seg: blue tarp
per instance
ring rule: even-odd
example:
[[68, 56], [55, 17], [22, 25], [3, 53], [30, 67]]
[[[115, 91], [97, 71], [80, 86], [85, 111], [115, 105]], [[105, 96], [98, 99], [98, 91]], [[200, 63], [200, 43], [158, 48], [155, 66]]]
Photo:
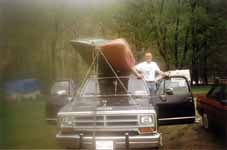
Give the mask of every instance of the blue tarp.
[[36, 79], [25, 79], [21, 80], [17, 80], [5, 82], [4, 87], [4, 89], [5, 93], [9, 95], [15, 93], [22, 93], [20, 94], [30, 93], [37, 90], [40, 90], [40, 85], [38, 80]]

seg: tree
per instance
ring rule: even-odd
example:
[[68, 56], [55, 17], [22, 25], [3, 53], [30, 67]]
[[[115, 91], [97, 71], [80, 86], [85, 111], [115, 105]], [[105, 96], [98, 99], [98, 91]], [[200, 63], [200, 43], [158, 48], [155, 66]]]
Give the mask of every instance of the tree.
[[198, 85], [200, 78], [206, 83], [208, 82], [207, 63], [210, 54], [215, 53], [212, 49], [212, 47], [218, 47], [217, 40], [222, 41], [223, 37], [223, 33], [225, 29], [223, 25], [223, 16], [220, 16], [222, 9], [220, 3], [224, 1], [211, 2], [207, 0], [174, 0], [170, 1], [164, 0], [155, 0], [151, 1], [145, 0], [139, 1], [127, 1], [120, 15], [115, 18], [120, 26], [117, 32], [121, 31], [121, 35], [123, 35], [133, 43], [134, 47], [137, 51], [137, 52], [143, 48], [154, 47], [159, 53], [163, 59], [166, 65], [166, 69], [175, 69], [190, 68], [192, 72], [192, 78]]

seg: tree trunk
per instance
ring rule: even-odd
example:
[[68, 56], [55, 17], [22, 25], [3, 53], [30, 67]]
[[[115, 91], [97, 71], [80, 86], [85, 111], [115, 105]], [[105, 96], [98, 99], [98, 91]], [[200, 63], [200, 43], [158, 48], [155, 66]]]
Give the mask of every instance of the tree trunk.
[[57, 55], [56, 57], [56, 52], [58, 37], [59, 24], [58, 23], [57, 18], [55, 15], [54, 22], [54, 37], [51, 44], [51, 61], [52, 59], [51, 67], [52, 65], [51, 72], [52, 80], [55, 80], [56, 78], [56, 59]]
[[179, 23], [179, 17], [178, 15], [176, 22], [176, 29], [174, 37], [174, 50], [175, 64], [175, 68], [178, 69], [178, 37]]
[[189, 44], [188, 40], [189, 38], [189, 27], [188, 27], [185, 34], [184, 47], [183, 55], [180, 66], [180, 69], [182, 69], [184, 65], [186, 60], [186, 56], [188, 52]]
[[204, 58], [204, 63], [203, 67], [204, 65], [203, 72], [203, 80], [205, 85], [208, 85], [208, 75], [207, 70], [208, 72], [207, 65], [207, 55], [205, 55]]
[[207, 70], [208, 72], [207, 65], [208, 53], [207, 49], [208, 51], [208, 45], [206, 40], [204, 43], [204, 48], [205, 50], [203, 54], [203, 61], [202, 59], [203, 63], [202, 62], [203, 66], [202, 75], [203, 83], [206, 85], [208, 85], [208, 75]]
[[158, 50], [160, 54], [164, 60], [164, 61], [166, 65], [166, 69], [169, 70], [170, 68], [170, 66], [167, 55], [163, 49], [163, 47], [161, 45], [160, 41], [157, 41]]
[[196, 23], [194, 17], [194, 13], [196, 6], [197, 2], [196, 4], [197, 0], [192, 0], [190, 1], [191, 3], [191, 11], [192, 15], [191, 20], [191, 25], [192, 31], [191, 29], [192, 41], [192, 61], [191, 65], [192, 75], [191, 74], [192, 78], [191, 83], [192, 85], [194, 81], [197, 86], [198, 84], [198, 69], [197, 71], [198, 67], [197, 65], [196, 54], [197, 48], [195, 36], [196, 36]]

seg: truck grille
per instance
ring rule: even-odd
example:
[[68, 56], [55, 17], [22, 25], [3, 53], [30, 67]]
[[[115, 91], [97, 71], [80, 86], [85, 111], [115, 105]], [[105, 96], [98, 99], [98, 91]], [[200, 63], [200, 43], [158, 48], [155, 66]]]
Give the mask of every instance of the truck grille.
[[75, 116], [74, 121], [74, 127], [83, 128], [91, 127], [93, 128], [94, 126], [99, 127], [107, 127], [105, 128], [112, 127], [130, 127], [134, 127], [138, 125], [138, 116], [136, 115], [113, 115], [109, 116], [107, 115], [104, 115], [100, 116]]

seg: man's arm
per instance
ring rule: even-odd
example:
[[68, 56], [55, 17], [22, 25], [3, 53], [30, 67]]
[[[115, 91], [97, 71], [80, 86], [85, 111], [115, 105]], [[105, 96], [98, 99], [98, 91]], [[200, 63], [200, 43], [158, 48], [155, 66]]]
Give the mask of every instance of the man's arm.
[[160, 70], [156, 70], [159, 74], [165, 77], [169, 76], [169, 74], [164, 72]]
[[157, 63], [154, 62], [155, 66], [154, 64], [155, 70], [156, 72], [164, 77], [170, 76], [169, 75], [169, 73], [166, 73], [160, 70], [159, 65], [158, 67]]
[[135, 65], [132, 69], [133, 74], [135, 75], [140, 79], [144, 78], [142, 77], [144, 76], [140, 73], [139, 72], [136, 68]]
[[157, 76], [155, 80], [156, 82], [164, 78], [169, 77], [169, 73], [166, 73], [160, 70], [158, 71], [157, 71], [159, 75], [160, 76]]

